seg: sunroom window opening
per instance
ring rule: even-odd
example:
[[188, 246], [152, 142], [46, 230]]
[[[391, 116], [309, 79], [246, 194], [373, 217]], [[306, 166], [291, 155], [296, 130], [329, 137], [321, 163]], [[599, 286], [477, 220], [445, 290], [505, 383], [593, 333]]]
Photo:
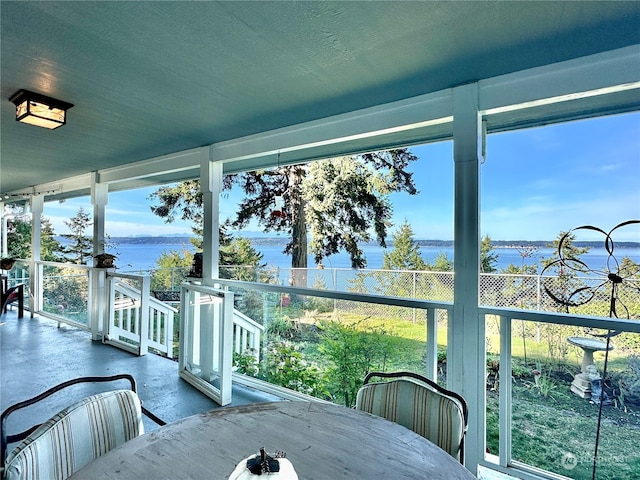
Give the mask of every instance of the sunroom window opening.
[[[623, 479], [637, 478], [640, 473], [632, 444], [637, 443], [639, 397], [633, 385], [638, 375], [639, 335], [622, 327], [608, 329], [613, 317], [640, 322], [640, 293], [637, 288], [640, 260], [640, 213], [640, 113], [634, 112], [493, 134], [487, 137], [487, 156], [481, 172], [481, 228], [484, 248], [492, 247], [495, 272], [481, 276], [481, 304], [487, 308], [500, 307], [512, 313], [486, 315], [487, 408], [486, 427], [487, 460], [526, 469], [530, 467], [578, 479], [591, 479], [597, 443], [597, 474]], [[509, 358], [502, 355], [501, 346], [507, 345]], [[504, 374], [511, 379], [505, 387]], [[505, 339], [506, 325], [511, 333]]]
[[[600, 277], [620, 268], [624, 269], [640, 262], [640, 225], [634, 224], [615, 229], [611, 236], [614, 246], [613, 258], [606, 249], [606, 234], [621, 223], [640, 219], [640, 139], [640, 113], [629, 113], [488, 135], [487, 141], [487, 157], [481, 172], [481, 229], [484, 249], [492, 252], [488, 262], [488, 273], [508, 275], [511, 283], [517, 285], [519, 293], [509, 299], [482, 295], [481, 304], [501, 307], [557, 311], [550, 296], [545, 294], [545, 283], [538, 276], [557, 273], [560, 266], [544, 267], [558, 258], [557, 250], [563, 235], [568, 234], [562, 246], [576, 259], [587, 264], [572, 272], [588, 286], [596, 286]], [[580, 229], [583, 225], [596, 228]]]
[[[234, 178], [234, 187], [221, 198], [221, 224], [232, 227], [226, 230], [249, 240], [262, 257], [255, 265], [235, 265], [235, 271], [243, 271], [243, 278], [286, 285], [404, 297], [451, 301], [452, 297], [453, 235], [453, 179], [452, 142], [448, 141], [391, 150], [313, 161], [303, 165], [290, 165], [243, 173]], [[276, 207], [275, 201], [278, 196], [284, 201], [284, 207]]]
[[56, 200], [45, 202], [41, 219], [42, 223], [41, 234], [41, 245], [40, 260], [47, 261], [93, 266], [93, 208], [90, 198], [85, 196], [60, 201]]

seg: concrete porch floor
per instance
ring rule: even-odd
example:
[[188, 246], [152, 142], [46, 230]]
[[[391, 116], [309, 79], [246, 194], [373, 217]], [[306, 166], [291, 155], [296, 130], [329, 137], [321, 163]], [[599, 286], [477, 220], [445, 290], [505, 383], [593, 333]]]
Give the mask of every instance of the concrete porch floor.
[[[28, 311], [23, 319], [18, 319], [16, 309], [0, 316], [0, 411], [17, 402], [28, 399], [57, 384], [76, 377], [113, 375], [120, 373], [129, 373], [136, 379], [138, 394], [145, 407], [167, 422], [172, 422], [182, 418], [221, 407], [178, 376], [178, 362], [152, 354], [140, 357], [111, 346], [92, 341], [89, 332], [63, 324], [58, 328], [58, 323], [42, 317], [29, 318]], [[13, 433], [45, 420], [66, 406], [86, 396], [100, 391], [118, 388], [127, 388], [128, 382], [122, 382], [71, 387], [48, 398], [46, 410], [33, 406], [11, 415], [8, 430]], [[277, 397], [246, 387], [234, 384], [232, 406], [282, 400]], [[144, 417], [145, 431], [154, 431], [158, 426]]]

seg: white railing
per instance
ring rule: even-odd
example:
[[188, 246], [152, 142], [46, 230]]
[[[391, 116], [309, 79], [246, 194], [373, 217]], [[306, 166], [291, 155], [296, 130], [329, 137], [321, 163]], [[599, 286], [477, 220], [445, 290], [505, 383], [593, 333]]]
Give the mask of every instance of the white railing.
[[109, 273], [107, 277], [109, 286], [109, 308], [108, 323], [106, 329], [105, 341], [129, 350], [134, 350], [137, 354], [144, 355], [151, 349], [166, 354], [169, 358], [173, 358], [173, 341], [174, 317], [178, 310], [171, 306], [152, 297], [149, 291], [149, 277], [144, 277], [133, 275]]
[[[452, 316], [453, 302], [439, 302], [397, 297], [388, 297], [377, 295], [324, 290], [314, 290], [301, 288], [223, 279], [214, 279], [215, 284], [223, 286], [234, 291], [243, 289], [294, 295], [309, 296], [330, 299], [336, 302], [349, 302], [363, 305], [404, 307], [421, 311], [425, 315], [426, 329], [425, 335], [427, 346], [425, 354], [425, 375], [432, 380], [437, 380], [437, 359], [438, 355], [437, 342], [438, 321], [448, 321]], [[294, 392], [275, 386], [271, 389], [265, 389], [265, 381], [254, 385], [252, 377], [244, 377], [241, 383], [258, 388], [263, 391], [292, 399], [299, 399], [303, 397]]]
[[181, 304], [179, 371], [179, 376], [222, 406], [229, 404], [232, 400], [233, 333], [233, 293], [203, 285], [183, 283], [181, 289]]
[[39, 261], [34, 263], [34, 267], [29, 276], [30, 298], [30, 307], [33, 312], [56, 321], [60, 324], [65, 323], [83, 329], [91, 329], [89, 318], [89, 314], [95, 301], [90, 294], [91, 287], [95, 279], [95, 270], [89, 266], [69, 263]]
[[233, 314], [233, 337], [234, 353], [241, 354], [247, 350], [251, 350], [254, 354], [257, 360], [259, 360], [259, 354], [261, 337], [265, 327], [256, 322], [238, 310], [234, 309]]
[[[166, 354], [169, 358], [173, 358], [173, 332], [175, 315], [179, 312], [176, 308], [149, 295], [149, 289], [143, 287], [143, 291], [147, 292], [149, 314], [147, 322], [148, 328], [141, 322], [142, 314], [141, 307], [143, 295], [140, 289], [130, 284], [126, 280], [136, 282], [143, 286], [143, 277], [137, 275], [123, 274], [109, 274], [111, 284], [109, 324], [108, 328], [109, 336], [108, 342], [119, 342], [120, 348], [122, 342], [113, 338], [118, 337], [125, 342], [124, 348], [131, 349], [132, 344], [137, 346], [140, 354], [144, 354], [150, 348]], [[248, 349], [254, 351], [257, 359], [259, 355], [260, 343], [264, 327], [239, 311], [234, 310], [233, 319], [233, 337], [234, 353], [241, 354]], [[140, 342], [140, 336], [144, 334], [146, 330], [146, 341]]]
[[556, 472], [551, 472], [515, 460], [512, 456], [512, 423], [513, 415], [512, 392], [513, 382], [505, 379], [512, 379], [512, 335], [513, 323], [517, 321], [530, 322], [545, 325], [556, 325], [640, 334], [640, 321], [613, 318], [609, 319], [596, 317], [578, 316], [567, 314], [529, 311], [499, 308], [495, 307], [480, 307], [480, 316], [485, 322], [492, 317], [499, 319], [500, 338], [499, 363], [499, 394], [499, 454], [487, 454], [482, 465], [488, 468], [512, 475], [518, 478], [533, 479], [548, 478], [552, 479], [568, 478]]

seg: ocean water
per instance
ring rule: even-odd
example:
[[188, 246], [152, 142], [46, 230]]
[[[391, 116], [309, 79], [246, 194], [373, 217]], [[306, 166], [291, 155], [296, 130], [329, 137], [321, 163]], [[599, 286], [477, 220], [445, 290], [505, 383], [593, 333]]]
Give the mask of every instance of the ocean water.
[[[136, 244], [119, 244], [116, 249], [117, 258], [116, 263], [120, 272], [152, 269], [156, 267], [156, 262], [163, 252], [188, 250], [193, 251], [192, 245]], [[282, 253], [284, 247], [273, 245], [256, 245], [256, 249], [263, 254], [263, 262], [270, 266], [284, 268], [291, 268], [291, 257]], [[511, 264], [522, 266], [523, 260], [517, 250], [510, 248], [497, 248], [493, 250], [498, 256], [496, 267], [499, 271]], [[605, 249], [592, 249], [580, 258], [592, 269], [605, 269], [608, 256]], [[382, 266], [385, 249], [378, 246], [363, 246], [367, 262], [367, 268], [378, 269]], [[322, 260], [325, 268], [351, 268], [350, 260], [347, 253], [342, 252]], [[453, 261], [453, 249], [437, 247], [420, 247], [421, 254], [424, 260], [432, 264], [440, 252], [446, 253], [449, 258]], [[640, 248], [617, 248], [615, 252], [618, 261], [627, 255], [635, 262], [640, 264]], [[526, 265], [540, 264], [541, 259], [551, 257], [555, 250], [548, 248], [542, 248], [532, 257], [523, 259]], [[308, 260], [309, 269], [317, 267], [312, 255], [309, 255]]]

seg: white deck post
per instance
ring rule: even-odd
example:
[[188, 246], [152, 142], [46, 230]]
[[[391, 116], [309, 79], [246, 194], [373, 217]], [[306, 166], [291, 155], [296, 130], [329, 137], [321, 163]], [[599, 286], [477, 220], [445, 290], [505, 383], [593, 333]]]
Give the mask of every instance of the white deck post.
[[5, 206], [4, 202], [0, 201], [0, 214], [2, 222], [1, 225], [1, 240], [0, 257], [8, 257], [8, 237], [7, 239], [8, 220], [6, 214], [4, 210]]
[[479, 318], [478, 304], [479, 298], [480, 248], [479, 175], [481, 136], [481, 121], [478, 109], [478, 84], [467, 84], [453, 89], [454, 122], [453, 127], [455, 179], [454, 202], [454, 265], [455, 277], [453, 314], [448, 323], [447, 382], [449, 388], [462, 394], [470, 406], [469, 426], [465, 449], [466, 457], [465, 466], [476, 475], [478, 463], [484, 458], [485, 432], [485, 324]]
[[203, 224], [203, 279], [204, 283], [213, 278], [217, 278], [219, 274], [219, 229], [220, 225], [219, 218], [220, 194], [222, 189], [223, 167], [222, 162], [210, 162], [209, 149], [202, 149], [200, 185], [203, 196], [204, 215]]
[[[91, 283], [89, 295], [89, 301], [88, 310], [89, 318], [88, 320], [92, 335], [92, 340], [96, 341], [104, 334], [105, 328], [105, 319], [109, 315], [106, 299], [106, 269], [95, 269], [90, 276]], [[105, 212], [108, 201], [108, 185], [103, 183], [98, 183], [97, 174], [94, 173], [92, 178], [91, 195], [91, 199], [93, 207], [93, 256], [104, 253], [105, 241]]]
[[29, 268], [29, 286], [31, 294], [29, 297], [30, 316], [33, 317], [35, 312], [42, 308], [43, 300], [42, 275], [40, 275], [41, 269], [36, 263], [41, 260], [41, 219], [44, 207], [44, 195], [33, 195], [30, 200], [30, 207], [32, 216], [31, 223], [31, 231], [32, 235], [31, 248], [31, 260]]

